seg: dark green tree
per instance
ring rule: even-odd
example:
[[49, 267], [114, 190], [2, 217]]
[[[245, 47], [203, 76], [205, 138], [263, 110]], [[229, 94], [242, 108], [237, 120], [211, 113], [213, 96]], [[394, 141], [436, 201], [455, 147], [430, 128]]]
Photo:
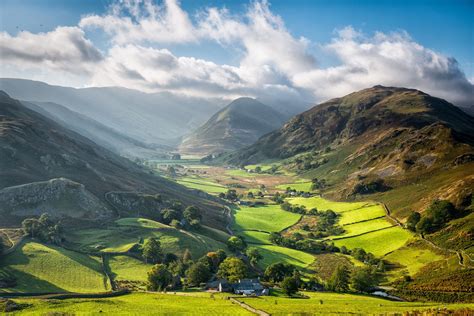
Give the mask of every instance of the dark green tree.
[[153, 238], [150, 238], [144, 243], [142, 255], [145, 260], [146, 263], [155, 263], [159, 262], [162, 256], [161, 244], [160, 243], [157, 239], [152, 237]]
[[250, 263], [254, 266], [257, 265], [258, 261], [259, 261], [264, 258], [263, 257], [257, 247], [251, 247], [246, 250], [246, 255], [249, 259]]
[[281, 282], [284, 278], [288, 276], [292, 276], [293, 273], [295, 269], [296, 268], [292, 265], [280, 262], [276, 263], [274, 263], [270, 265], [265, 269], [264, 276], [265, 279], [271, 282]]
[[328, 288], [333, 291], [338, 292], [347, 292], [349, 289], [349, 279], [350, 277], [348, 268], [344, 265], [341, 264], [336, 268], [328, 282]]
[[246, 247], [246, 244], [243, 238], [239, 236], [232, 236], [228, 239], [227, 244], [228, 248], [233, 252], [243, 251]]
[[196, 206], [188, 206], [183, 213], [183, 216], [192, 228], [199, 228], [200, 226], [201, 221], [202, 217], [201, 212]]
[[421, 218], [421, 217], [420, 213], [416, 212], [411, 212], [411, 213], [408, 218], [406, 224], [407, 229], [408, 229], [411, 231], [416, 231], [416, 226], [420, 220]]
[[280, 285], [282, 290], [286, 295], [291, 296], [297, 293], [298, 291], [298, 280], [293, 277], [285, 277], [281, 283]]
[[147, 289], [151, 291], [162, 291], [166, 289], [172, 282], [172, 275], [164, 264], [157, 264], [152, 267], [151, 272], [148, 272], [148, 280]]
[[363, 267], [365, 268], [360, 268], [356, 269], [352, 272], [350, 280], [351, 286], [354, 290], [358, 292], [362, 292], [366, 293], [373, 289], [373, 288], [377, 283], [377, 274], [372, 269], [368, 267]]
[[200, 284], [208, 281], [211, 275], [210, 271], [209, 266], [201, 262], [198, 262], [191, 265], [186, 272], [186, 276], [188, 285], [193, 286], [199, 286]]

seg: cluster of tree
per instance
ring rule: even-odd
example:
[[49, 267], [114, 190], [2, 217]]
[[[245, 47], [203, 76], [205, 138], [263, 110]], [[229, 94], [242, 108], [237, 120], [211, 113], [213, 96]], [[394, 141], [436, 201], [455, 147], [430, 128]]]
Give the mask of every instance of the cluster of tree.
[[353, 189], [352, 194], [369, 194], [379, 192], [383, 192], [389, 190], [390, 188], [389, 186], [385, 184], [383, 179], [376, 179], [372, 181], [363, 181], [356, 184]]
[[323, 179], [313, 178], [312, 181], [311, 189], [312, 191], [317, 190], [323, 189], [327, 187], [327, 184], [325, 179]]
[[200, 210], [195, 206], [190, 206], [183, 210], [183, 205], [178, 201], [173, 201], [170, 207], [162, 209], [159, 213], [159, 216], [154, 218], [158, 221], [167, 225], [170, 225], [177, 228], [192, 228], [196, 229], [200, 227], [202, 216]]
[[306, 208], [305, 206], [293, 205], [287, 202], [282, 202], [284, 203], [280, 204], [281, 209], [282, 209], [289, 212], [300, 214], [305, 214], [307, 213]]
[[258, 249], [254, 247], [247, 248], [247, 244], [244, 239], [240, 236], [232, 236], [228, 239], [227, 244], [227, 246], [230, 251], [237, 254], [243, 254], [248, 260], [252, 266], [256, 266], [256, 265], [263, 257]]
[[314, 152], [308, 153], [307, 154], [301, 155], [294, 159], [293, 163], [295, 164], [296, 168], [300, 170], [304, 170], [315, 169], [329, 162], [329, 160], [325, 157], [319, 158], [319, 155], [322, 153], [318, 151]]
[[376, 270], [371, 267], [367, 267], [355, 268], [351, 273], [345, 265], [339, 265], [333, 273], [328, 281], [326, 285], [326, 289], [337, 292], [347, 292], [351, 289], [357, 292], [367, 293], [374, 289], [374, 287], [378, 284], [380, 277]]
[[28, 218], [22, 221], [22, 228], [25, 234], [26, 235], [32, 238], [36, 238], [43, 242], [56, 244], [60, 244], [63, 240], [63, 229], [60, 222], [51, 220], [47, 213], [43, 213], [39, 218]]
[[309, 289], [313, 289], [317, 288], [320, 289], [319, 283], [312, 279], [306, 282], [303, 281], [299, 272], [293, 265], [281, 262], [277, 262], [270, 265], [266, 268], [264, 272], [263, 279], [268, 282], [279, 285], [283, 292], [289, 296], [295, 295], [300, 288]]
[[272, 243], [289, 248], [295, 249], [315, 254], [325, 253], [332, 252], [339, 252], [339, 248], [334, 245], [333, 243], [329, 243], [325, 241], [320, 240], [316, 240], [305, 238], [299, 233], [295, 233], [288, 237], [283, 236], [277, 232], [271, 233], [269, 238]]
[[230, 189], [225, 193], [221, 192], [220, 194], [219, 192], [219, 198], [224, 199], [231, 201], [235, 201], [239, 198], [235, 189]]
[[384, 272], [385, 270], [385, 265], [384, 261], [380, 259], [375, 257], [372, 253], [368, 252], [361, 248], [355, 248], [351, 250], [347, 249], [344, 245], [340, 248], [340, 252], [344, 254], [350, 255], [359, 261], [371, 266], [372, 267], [376, 269], [376, 271], [380, 272]]
[[406, 223], [406, 227], [410, 230], [415, 232], [424, 233], [432, 233], [442, 228], [446, 223], [455, 218], [461, 215], [459, 211], [455, 207], [452, 203], [446, 200], [434, 200], [431, 204], [426, 210], [423, 216], [417, 212], [412, 212], [408, 218]]

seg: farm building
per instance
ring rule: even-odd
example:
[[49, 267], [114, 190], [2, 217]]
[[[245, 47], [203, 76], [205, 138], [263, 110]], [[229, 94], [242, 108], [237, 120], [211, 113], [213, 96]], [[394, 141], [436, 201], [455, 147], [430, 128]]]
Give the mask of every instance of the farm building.
[[221, 279], [210, 282], [205, 287], [210, 290], [214, 290], [220, 292], [232, 292], [236, 294], [249, 295], [257, 295], [255, 296], [268, 295], [270, 291], [262, 285], [258, 279], [243, 279], [236, 283], [230, 283], [225, 279]]

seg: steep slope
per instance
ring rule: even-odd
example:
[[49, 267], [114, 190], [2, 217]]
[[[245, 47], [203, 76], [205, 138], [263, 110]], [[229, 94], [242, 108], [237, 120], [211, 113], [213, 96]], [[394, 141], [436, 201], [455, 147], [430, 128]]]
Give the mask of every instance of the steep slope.
[[[167, 206], [168, 201], [174, 199], [182, 201], [185, 205], [196, 204], [205, 211], [204, 222], [215, 227], [222, 228], [225, 224], [220, 206], [175, 183], [148, 173], [133, 163], [101, 147], [84, 137], [23, 106], [19, 101], [12, 99], [4, 92], [0, 92], [0, 184], [2, 207], [2, 223], [17, 224], [26, 216], [41, 210], [55, 209], [60, 205], [64, 208], [77, 209], [90, 204], [96, 205], [98, 212], [106, 204], [108, 209], [126, 216], [132, 207], [136, 205], [135, 212], [139, 210], [141, 204], [147, 208], [142, 211], [151, 216], [162, 208]], [[118, 198], [110, 202], [107, 197], [111, 193]], [[49, 184], [44, 182], [55, 178], [64, 178]], [[73, 194], [76, 198], [63, 198], [69, 194]], [[96, 201], [89, 193], [95, 196], [100, 202]], [[76, 203], [83, 198], [83, 204]]]
[[203, 123], [218, 109], [223, 105], [223, 101], [216, 99], [206, 99], [175, 95], [168, 93], [144, 93], [139, 91], [115, 87], [91, 88], [79, 89], [49, 85], [41, 82], [27, 80], [2, 78], [0, 82], [0, 88], [14, 98], [34, 102], [52, 102], [62, 105], [71, 110], [93, 119], [102, 124], [134, 139], [149, 144], [172, 145], [179, 141], [180, 137]]
[[209, 154], [235, 150], [249, 145], [256, 141], [259, 137], [281, 126], [286, 116], [252, 98], [240, 98], [235, 100], [212, 116], [208, 121], [189, 136], [185, 138], [180, 146], [181, 151], [187, 153]]
[[32, 110], [50, 118], [64, 127], [74, 131], [94, 141], [99, 145], [126, 157], [135, 157], [152, 158], [159, 155], [160, 152], [170, 151], [172, 149], [168, 146], [160, 145], [149, 145], [143, 142], [138, 141], [100, 123], [82, 114], [72, 111], [61, 105], [51, 102], [37, 102], [33, 103], [25, 101], [21, 103]]
[[420, 91], [410, 89], [377, 86], [320, 104], [288, 121], [282, 128], [262, 137], [253, 145], [226, 157], [228, 163], [242, 165], [270, 159], [284, 159], [290, 169], [294, 169], [306, 177], [325, 179], [329, 184], [325, 193], [337, 198], [356, 198], [360, 195], [372, 194], [374, 198], [384, 201], [394, 209], [395, 216], [405, 217], [409, 210], [423, 210], [432, 199], [446, 195], [449, 199], [458, 204], [466, 203], [472, 193], [472, 175], [474, 171], [474, 118], [444, 100], [432, 97]]

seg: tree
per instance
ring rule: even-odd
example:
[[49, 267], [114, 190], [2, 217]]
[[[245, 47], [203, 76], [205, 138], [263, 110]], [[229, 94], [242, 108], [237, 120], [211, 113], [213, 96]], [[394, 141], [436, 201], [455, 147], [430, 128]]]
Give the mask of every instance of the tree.
[[229, 189], [226, 194], [225, 197], [227, 199], [233, 201], [231, 200], [236, 200], [238, 198], [237, 193], [235, 189]]
[[364, 292], [366, 293], [373, 289], [373, 288], [377, 283], [377, 278], [376, 274], [372, 269], [368, 267], [360, 268], [353, 271], [350, 279], [351, 287], [355, 290], [359, 292]]
[[226, 252], [222, 249], [218, 249], [216, 252], [216, 254], [217, 254], [219, 258], [219, 262], [223, 262], [227, 257], [227, 256]]
[[163, 223], [167, 224], [167, 225], [171, 223], [173, 220], [177, 220], [180, 218], [180, 214], [177, 210], [167, 208], [160, 211], [162, 212], [160, 212], [162, 219]]
[[200, 225], [202, 217], [200, 209], [195, 206], [188, 206], [183, 213], [183, 216], [190, 225], [194, 228], [198, 228]]
[[262, 170], [263, 169], [259, 166], [258, 165], [255, 169], [256, 174], [257, 173], [260, 173]]
[[288, 276], [292, 276], [293, 272], [294, 272], [295, 268], [293, 265], [280, 262], [276, 263], [274, 263], [268, 266], [265, 271], [264, 274], [265, 279], [272, 282], [281, 282], [284, 278]]
[[227, 244], [229, 250], [234, 251], [232, 252], [242, 251], [246, 248], [246, 244], [242, 237], [238, 236], [232, 236], [228, 239]]
[[160, 261], [162, 254], [161, 245], [159, 241], [155, 238], [151, 237], [153, 238], [150, 238], [144, 243], [142, 256], [145, 260], [146, 263], [156, 263]]
[[421, 217], [420, 213], [416, 212], [411, 212], [411, 213], [408, 218], [406, 224], [407, 229], [408, 229], [411, 231], [416, 231], [416, 226], [420, 220], [421, 218]]
[[220, 278], [224, 278], [231, 282], [236, 282], [241, 279], [245, 278], [247, 274], [247, 267], [242, 260], [235, 257], [228, 257], [220, 264], [217, 276]]
[[432, 217], [426, 216], [427, 217], [422, 217], [416, 226], [416, 231], [420, 232], [421, 234], [426, 233], [430, 233], [435, 231], [435, 228]]
[[328, 288], [333, 291], [338, 292], [345, 292], [349, 290], [349, 272], [348, 268], [344, 265], [340, 264], [336, 269], [332, 275], [328, 282]]
[[286, 295], [291, 296], [296, 293], [297, 293], [298, 289], [298, 280], [297, 280], [293, 277], [285, 277], [281, 283], [281, 285], [280, 283], [281, 288]]
[[198, 262], [191, 265], [186, 272], [187, 283], [192, 286], [199, 286], [200, 284], [208, 281], [211, 275], [209, 268], [209, 266], [201, 262]]
[[258, 249], [259, 248], [253, 247], [246, 249], [246, 255], [249, 259], [250, 263], [254, 266], [258, 263], [259, 260], [263, 259], [263, 257]]
[[148, 272], [148, 282], [147, 286], [148, 290], [155, 291], [161, 291], [171, 284], [172, 280], [172, 274], [168, 271], [166, 266], [163, 264], [157, 264], [152, 267], [152, 268], [150, 272]]

